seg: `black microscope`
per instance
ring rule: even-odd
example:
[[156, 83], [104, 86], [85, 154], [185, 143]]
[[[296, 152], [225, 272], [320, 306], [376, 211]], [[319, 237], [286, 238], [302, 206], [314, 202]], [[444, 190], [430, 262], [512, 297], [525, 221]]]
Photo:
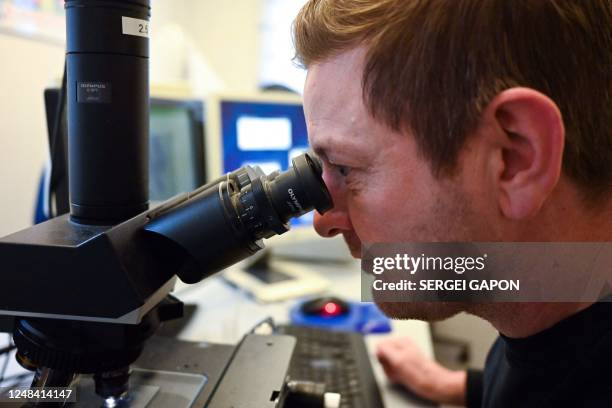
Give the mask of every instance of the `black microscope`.
[[291, 170], [265, 176], [259, 168], [243, 167], [195, 190], [171, 199], [155, 209], [148, 209], [149, 45], [150, 0], [66, 0], [67, 51], [65, 80], [62, 95], [67, 107], [70, 212], [1, 239], [0, 331], [12, 332], [20, 365], [36, 372], [32, 387], [69, 387], [81, 373], [90, 375], [97, 398], [77, 406], [129, 406], [129, 381], [132, 367], [138, 367], [141, 379], [153, 377], [156, 371], [205, 378], [186, 405], [197, 407], [282, 407], [288, 397], [286, 372], [296, 340], [287, 336], [247, 335], [238, 346], [204, 346], [153, 335], [161, 322], [182, 317], [182, 303], [170, 295], [177, 277], [189, 284], [197, 282], [263, 249], [263, 239], [288, 231], [288, 220], [315, 209], [322, 213], [333, 205], [321, 176], [320, 162], [307, 153], [294, 159]]

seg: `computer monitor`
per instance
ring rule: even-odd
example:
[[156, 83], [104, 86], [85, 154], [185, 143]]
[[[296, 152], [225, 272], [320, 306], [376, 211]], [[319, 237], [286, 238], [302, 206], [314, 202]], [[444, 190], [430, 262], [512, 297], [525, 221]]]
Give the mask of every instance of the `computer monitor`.
[[[290, 167], [292, 158], [301, 154], [308, 150], [308, 139], [301, 97], [290, 94], [273, 93], [267, 94], [220, 97], [209, 105], [208, 128], [211, 135], [219, 136], [208, 138], [210, 173], [217, 175], [227, 173], [245, 165], [259, 166], [267, 175], [276, 170], [284, 171]], [[292, 225], [312, 225], [312, 212], [292, 222]]]
[[[222, 95], [207, 99], [207, 116], [206, 120], [208, 173], [211, 179], [247, 164], [260, 166], [265, 173], [277, 170], [285, 171], [291, 164], [291, 159], [309, 149], [308, 137], [301, 96], [289, 93], [275, 92], [265, 92], [256, 94], [240, 95]], [[311, 259], [345, 260], [350, 255], [341, 239], [335, 240], [338, 245], [317, 236], [312, 226], [314, 212], [311, 212], [291, 222], [292, 231], [281, 236], [268, 240], [274, 255], [296, 258]]]
[[[206, 182], [206, 156], [204, 142], [204, 109], [202, 101], [173, 99], [151, 98], [150, 103], [150, 170], [149, 179], [150, 201], [154, 205], [182, 192], [193, 190]], [[58, 178], [54, 199], [57, 216], [69, 211], [69, 197], [68, 186], [66, 125], [64, 117], [59, 128], [57, 148], [59, 152], [54, 155], [53, 164]], [[59, 96], [59, 89], [46, 89], [45, 98], [50, 144], [51, 142]]]
[[150, 113], [150, 151], [149, 196], [152, 203], [160, 202], [180, 193], [193, 190], [205, 183], [206, 175], [204, 137], [203, 104], [198, 101], [187, 101], [152, 98]]

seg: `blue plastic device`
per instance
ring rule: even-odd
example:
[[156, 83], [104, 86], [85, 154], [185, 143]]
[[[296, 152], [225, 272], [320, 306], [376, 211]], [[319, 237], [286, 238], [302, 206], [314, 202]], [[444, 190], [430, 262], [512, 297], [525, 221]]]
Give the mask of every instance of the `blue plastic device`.
[[307, 299], [298, 302], [290, 311], [290, 317], [292, 324], [297, 325], [323, 328], [332, 330], [343, 331], [356, 332], [364, 334], [377, 333], [387, 333], [391, 331], [391, 325], [390, 321], [378, 308], [374, 303], [349, 302], [349, 308], [348, 313], [342, 315], [330, 316], [325, 316], [307, 315], [302, 312], [302, 305], [312, 299]]

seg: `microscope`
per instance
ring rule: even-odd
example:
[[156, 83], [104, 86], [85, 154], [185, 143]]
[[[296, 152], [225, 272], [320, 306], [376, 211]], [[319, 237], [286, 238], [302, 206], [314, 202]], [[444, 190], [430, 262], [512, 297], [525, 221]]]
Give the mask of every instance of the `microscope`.
[[291, 170], [265, 175], [259, 168], [246, 166], [199, 188], [173, 198], [155, 208], [148, 209], [149, 45], [150, 0], [65, 0], [67, 43], [65, 85], [62, 91], [67, 107], [70, 213], [0, 239], [1, 282], [0, 287], [0, 331], [12, 333], [20, 365], [36, 373], [31, 387], [68, 387], [82, 374], [90, 375], [96, 395], [76, 406], [181, 406], [168, 399], [149, 405], [146, 395], [152, 387], [140, 387], [137, 405], [129, 384], [137, 370], [141, 382], [174, 372], [173, 384], [193, 383], [192, 391], [181, 391], [185, 407], [288, 407], [292, 386], [285, 376], [296, 339], [288, 336], [248, 335], [236, 346], [193, 344], [153, 335], [162, 322], [182, 317], [182, 303], [171, 295], [177, 277], [187, 283], [196, 283], [262, 249], [264, 239], [289, 231], [289, 220], [315, 209], [323, 214], [333, 203], [321, 177], [321, 166], [317, 158], [306, 153], [294, 159]]

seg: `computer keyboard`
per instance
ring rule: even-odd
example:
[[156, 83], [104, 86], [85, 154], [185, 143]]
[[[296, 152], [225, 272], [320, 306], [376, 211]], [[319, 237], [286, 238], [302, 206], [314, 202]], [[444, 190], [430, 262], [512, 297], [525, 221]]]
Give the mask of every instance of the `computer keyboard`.
[[378, 386], [375, 380], [368, 354], [362, 335], [354, 333], [342, 332], [292, 325], [284, 325], [277, 328], [277, 333], [291, 335], [297, 338], [296, 348], [290, 364], [289, 375], [292, 380], [311, 381], [326, 384], [326, 391], [341, 394], [341, 408], [380, 408], [384, 407]]

